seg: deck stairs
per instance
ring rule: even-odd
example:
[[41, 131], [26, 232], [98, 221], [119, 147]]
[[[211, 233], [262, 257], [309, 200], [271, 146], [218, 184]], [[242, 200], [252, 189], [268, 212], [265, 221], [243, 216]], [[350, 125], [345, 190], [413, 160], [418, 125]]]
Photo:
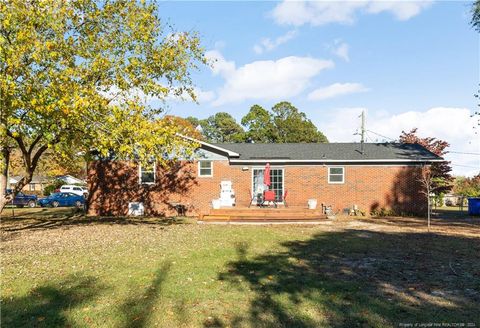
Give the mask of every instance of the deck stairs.
[[199, 221], [206, 222], [293, 222], [310, 222], [323, 221], [327, 219], [326, 215], [319, 209], [312, 210], [304, 207], [291, 207], [271, 208], [267, 208], [252, 206], [253, 207], [239, 208], [233, 207], [229, 208], [211, 209], [207, 214], [200, 216]]

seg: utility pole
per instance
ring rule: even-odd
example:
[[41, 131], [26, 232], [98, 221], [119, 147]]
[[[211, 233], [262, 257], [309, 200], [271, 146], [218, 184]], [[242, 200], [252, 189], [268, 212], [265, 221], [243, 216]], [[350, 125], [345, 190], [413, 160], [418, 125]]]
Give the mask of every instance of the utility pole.
[[362, 110], [361, 117], [361, 153], [364, 154], [364, 150], [365, 134], [366, 129], [365, 126], [365, 112], [366, 111]]

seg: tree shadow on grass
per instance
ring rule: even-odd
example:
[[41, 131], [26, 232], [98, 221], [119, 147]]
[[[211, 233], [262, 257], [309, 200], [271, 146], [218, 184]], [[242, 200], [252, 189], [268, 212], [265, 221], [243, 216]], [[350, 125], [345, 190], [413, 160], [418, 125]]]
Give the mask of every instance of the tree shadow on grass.
[[5, 208], [1, 214], [2, 220], [8, 220], [6, 221], [16, 220], [20, 218], [27, 218], [31, 217], [44, 218], [61, 217], [68, 216], [76, 212], [84, 211], [80, 209], [73, 207], [64, 207], [52, 208], [48, 207], [44, 208], [39, 207], [31, 208], [23, 208], [12, 207], [8, 208]]
[[460, 211], [461, 210], [454, 210], [446, 208], [434, 208], [432, 211], [432, 215], [439, 218], [440, 219], [444, 219], [449, 221], [452, 220], [460, 221], [461, 220], [478, 220], [480, 223], [480, 217], [478, 217], [470, 216], [468, 212], [468, 208], [464, 206], [464, 210]]
[[459, 322], [480, 324], [480, 239], [419, 233], [385, 233], [362, 230], [347, 230], [340, 232], [329, 232], [316, 235], [308, 240], [282, 243], [284, 250], [256, 256], [244, 255], [245, 249], [238, 250], [239, 258], [229, 263], [227, 270], [219, 275], [219, 279], [229, 282], [233, 288], [253, 292], [254, 296], [245, 315], [239, 315], [225, 323], [222, 318], [216, 317], [203, 324], [207, 326], [302, 327], [398, 327], [400, 323], [446, 323]]
[[124, 323], [119, 326], [126, 328], [135, 328], [148, 327], [148, 321], [151, 314], [154, 310], [154, 306], [160, 296], [162, 285], [166, 278], [172, 264], [168, 262], [162, 265], [154, 274], [154, 278], [151, 283], [143, 292], [130, 295], [128, 299], [121, 306], [120, 310], [124, 315]]
[[72, 212], [71, 214], [59, 216], [42, 217], [32, 216], [21, 217], [13, 219], [6, 218], [2, 218], [2, 226], [1, 230], [5, 232], [14, 232], [28, 230], [37, 230], [63, 228], [67, 228], [76, 226], [93, 225], [144, 225], [154, 227], [158, 227], [181, 224], [186, 224], [190, 223], [189, 218], [179, 217], [87, 217], [81, 212]]
[[[427, 219], [420, 217], [390, 217], [369, 217], [361, 218], [360, 222], [364, 222], [383, 225], [396, 226], [402, 229], [410, 227], [413, 228], [423, 228], [427, 229]], [[436, 217], [432, 217], [431, 222], [433, 228], [458, 228], [467, 233], [468, 230], [480, 232], [480, 218], [458, 218]]]
[[66, 313], [70, 309], [78, 307], [85, 303], [91, 302], [105, 287], [98, 284], [95, 278], [78, 275], [72, 275], [67, 278], [59, 282], [44, 285], [31, 290], [27, 295], [10, 299], [3, 299], [1, 309], [1, 321], [2, 327], [63, 327], [68, 326], [72, 327], [76, 326], [75, 322], [70, 321]]

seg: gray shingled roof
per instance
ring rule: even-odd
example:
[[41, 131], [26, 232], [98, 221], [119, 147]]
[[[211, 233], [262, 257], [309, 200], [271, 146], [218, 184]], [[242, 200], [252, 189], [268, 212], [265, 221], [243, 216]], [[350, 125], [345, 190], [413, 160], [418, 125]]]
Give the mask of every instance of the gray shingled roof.
[[[48, 177], [42, 176], [33, 175], [32, 179], [30, 183], [47, 183], [51, 181], [52, 179]], [[17, 175], [19, 176], [12, 176], [11, 175], [10, 180], [17, 181], [11, 183], [15, 183], [19, 181], [23, 176]]]
[[442, 159], [421, 146], [417, 144], [385, 143], [364, 143], [364, 153], [362, 155], [360, 143], [295, 143], [273, 144], [245, 143], [223, 143], [212, 145], [222, 148], [227, 149], [240, 154], [239, 160], [299, 160], [335, 160], [339, 161], [362, 160], [404, 160], [409, 161], [414, 160], [423, 161], [437, 160]]

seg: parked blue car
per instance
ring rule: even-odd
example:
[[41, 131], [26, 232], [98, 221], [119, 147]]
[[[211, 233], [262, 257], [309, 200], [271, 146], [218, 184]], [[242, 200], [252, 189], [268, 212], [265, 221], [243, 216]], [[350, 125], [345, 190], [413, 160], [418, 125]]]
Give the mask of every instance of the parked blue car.
[[[21, 192], [19, 192], [11, 202], [10, 204], [18, 207], [22, 207], [27, 206], [32, 208], [36, 206], [37, 202], [37, 197], [38, 196], [34, 195], [25, 194]], [[6, 193], [9, 194], [13, 191], [10, 189], [6, 189]]]
[[71, 193], [62, 193], [54, 193], [45, 198], [40, 199], [38, 202], [41, 207], [51, 206], [52, 207], [67, 207], [74, 206], [78, 208], [84, 207], [85, 203], [85, 197], [81, 196]]

